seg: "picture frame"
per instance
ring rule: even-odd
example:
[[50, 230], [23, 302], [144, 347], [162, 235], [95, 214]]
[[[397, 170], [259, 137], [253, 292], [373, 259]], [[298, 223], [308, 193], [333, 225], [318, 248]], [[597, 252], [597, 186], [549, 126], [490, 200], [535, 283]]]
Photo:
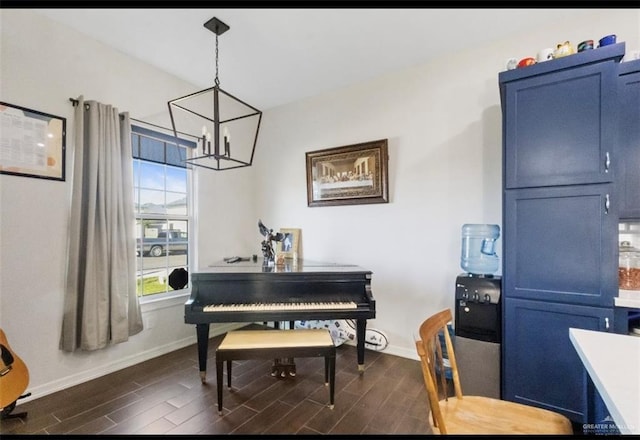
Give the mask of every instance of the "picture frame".
[[282, 228], [278, 231], [284, 235], [284, 239], [277, 244], [276, 254], [277, 258], [294, 258], [298, 255], [301, 230], [294, 228]]
[[309, 207], [361, 204], [388, 203], [388, 142], [386, 138], [378, 140], [338, 147], [306, 152], [307, 198]]
[[66, 131], [66, 118], [3, 102], [0, 102], [0, 174], [5, 174], [63, 181], [65, 180]]

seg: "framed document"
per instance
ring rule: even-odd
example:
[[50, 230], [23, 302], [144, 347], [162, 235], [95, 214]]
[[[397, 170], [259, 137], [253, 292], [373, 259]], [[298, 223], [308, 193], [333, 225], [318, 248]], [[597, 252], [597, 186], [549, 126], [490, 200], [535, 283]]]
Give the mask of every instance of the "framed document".
[[2, 102], [0, 102], [0, 173], [6, 174], [64, 181], [65, 177], [66, 119], [61, 117]]

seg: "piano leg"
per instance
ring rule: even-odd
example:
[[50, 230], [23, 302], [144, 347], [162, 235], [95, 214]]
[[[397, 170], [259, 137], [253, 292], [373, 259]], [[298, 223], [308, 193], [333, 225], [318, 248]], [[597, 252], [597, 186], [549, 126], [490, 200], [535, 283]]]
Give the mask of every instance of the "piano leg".
[[207, 357], [208, 353], [209, 331], [209, 324], [197, 324], [196, 326], [197, 340], [198, 350], [199, 368], [201, 381], [203, 384], [206, 383], [206, 379]]
[[357, 319], [356, 331], [357, 345], [357, 354], [358, 370], [361, 375], [364, 371], [364, 363], [365, 343], [366, 327], [367, 319]]

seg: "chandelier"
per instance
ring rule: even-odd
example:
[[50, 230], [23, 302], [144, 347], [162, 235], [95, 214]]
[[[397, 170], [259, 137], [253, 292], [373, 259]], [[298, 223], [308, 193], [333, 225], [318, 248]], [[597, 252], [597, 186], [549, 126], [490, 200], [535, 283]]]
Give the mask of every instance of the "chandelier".
[[186, 159], [187, 164], [216, 170], [228, 170], [252, 165], [262, 114], [259, 110], [227, 92], [220, 87], [218, 59], [218, 37], [231, 28], [214, 16], [203, 25], [215, 34], [215, 75], [214, 86], [170, 101], [168, 105], [174, 136], [178, 137], [178, 133], [199, 133], [193, 137], [198, 138], [198, 146], [193, 157]]

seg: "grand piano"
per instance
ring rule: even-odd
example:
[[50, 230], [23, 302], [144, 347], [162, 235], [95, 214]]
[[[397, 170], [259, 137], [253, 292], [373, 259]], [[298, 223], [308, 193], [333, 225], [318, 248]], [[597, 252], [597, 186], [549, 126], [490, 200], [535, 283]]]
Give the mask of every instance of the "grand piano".
[[356, 323], [357, 359], [359, 372], [364, 371], [364, 348], [367, 319], [375, 318], [375, 302], [371, 290], [371, 272], [355, 265], [286, 260], [283, 265], [265, 265], [262, 257], [254, 260], [232, 262], [220, 261], [191, 274], [192, 289], [190, 298], [185, 304], [185, 324], [196, 324], [196, 329], [200, 375], [202, 382], [206, 382], [206, 370], [210, 324], [226, 322], [274, 322], [304, 320], [327, 320], [354, 319]]

